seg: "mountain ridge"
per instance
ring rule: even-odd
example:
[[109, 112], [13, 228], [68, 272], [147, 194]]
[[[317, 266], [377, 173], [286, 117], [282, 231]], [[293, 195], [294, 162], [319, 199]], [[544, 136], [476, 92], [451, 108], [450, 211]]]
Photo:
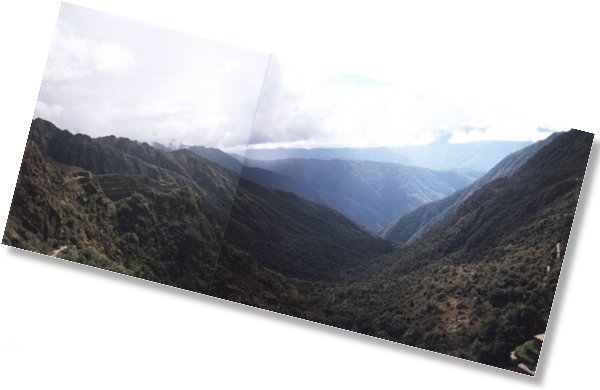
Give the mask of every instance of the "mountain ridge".
[[335, 323], [383, 338], [504, 368], [510, 367], [510, 351], [535, 334], [544, 332], [555, 292], [593, 139], [593, 134], [572, 130], [558, 135], [531, 157], [511, 176], [498, 178], [486, 184], [466, 200], [449, 220], [399, 249], [352, 270], [346, 280], [314, 291], [314, 300], [328, 303], [327, 310], [336, 314]]
[[[115, 136], [94, 139], [53, 128], [48, 121], [33, 121], [2, 242], [12, 246], [283, 313], [406, 344], [505, 368], [510, 366], [509, 352], [546, 327], [594, 135], [575, 130], [555, 135], [534, 152], [527, 150], [489, 174], [496, 176], [473, 191], [444, 222], [403, 246], [378, 237], [333, 209], [285, 191], [266, 188], [187, 150], [165, 151]], [[62, 153], [61, 145], [71, 149]]]
[[[4, 239], [5, 243], [44, 253], [50, 253], [66, 244], [69, 248], [60, 255], [79, 262], [97, 263], [109, 268], [197, 291], [206, 292], [212, 278], [211, 270], [218, 266], [220, 249], [224, 245], [228, 246], [229, 266], [233, 267], [234, 253], [243, 261], [254, 264], [251, 268], [261, 275], [302, 275], [308, 277], [333, 277], [332, 270], [346, 268], [356, 262], [392, 250], [394, 245], [373, 235], [335, 211], [285, 192], [269, 190], [241, 178], [237, 174], [197, 155], [189, 150], [162, 151], [138, 142], [113, 136], [93, 138], [59, 129], [49, 122], [37, 118], [32, 123], [23, 170], [20, 174], [14, 205]], [[260, 248], [240, 242], [239, 232], [258, 241], [280, 237], [286, 248]], [[302, 269], [300, 261], [322, 264], [322, 276]], [[31, 215], [18, 219], [29, 206], [46, 219], [57, 221], [55, 225]], [[110, 247], [97, 245], [99, 241], [110, 243]], [[44, 178], [49, 172], [52, 179], [48, 184]], [[43, 228], [31, 230], [36, 224], [44, 224]], [[196, 246], [206, 249], [193, 254]], [[92, 218], [100, 218], [102, 223], [91, 222]], [[220, 271], [227, 273], [232, 271], [219, 266]], [[183, 271], [192, 265], [196, 271]], [[29, 166], [44, 167], [28, 171]], [[253, 210], [253, 215], [246, 215], [245, 210]], [[265, 263], [278, 271], [267, 270]], [[77, 227], [85, 227], [84, 231], [77, 233]], [[66, 199], [64, 206], [59, 200], [61, 196]], [[48, 200], [57, 207], [47, 207]], [[269, 259], [281, 259], [279, 264]], [[129, 258], [138, 259], [133, 264]], [[69, 244], [69, 235], [74, 242]]]
[[[263, 186], [292, 192], [333, 208], [370, 230], [376, 232], [386, 225], [395, 217], [402, 215], [427, 202], [438, 199], [472, 182], [472, 176], [453, 172], [441, 172], [426, 168], [412, 167], [394, 163], [385, 163], [366, 161], [350, 161], [337, 159], [327, 160], [292, 158], [288, 159], [265, 161], [247, 159], [243, 161], [248, 168], [242, 169], [242, 177], [253, 179]], [[291, 180], [278, 181], [271, 177], [257, 177], [256, 172], [252, 172], [251, 168], [258, 168], [278, 174]]]
[[495, 164], [508, 154], [531, 144], [531, 142], [505, 141], [482, 141], [467, 143], [451, 143], [447, 140], [443, 140], [424, 145], [394, 147], [348, 148], [276, 148], [271, 149], [249, 148], [244, 153], [244, 157], [249, 159], [270, 160], [293, 158], [339, 159], [399, 163], [405, 165], [416, 166], [439, 170], [460, 170], [487, 172]]
[[444, 198], [424, 205], [404, 215], [397, 218], [385, 227], [380, 233], [381, 237], [402, 243], [409, 242], [446, 221], [453, 216], [459, 206], [475, 192], [490, 182], [498, 178], [512, 175], [530, 158], [542, 148], [556, 138], [561, 133], [555, 133], [543, 140], [512, 153], [495, 165], [491, 170], [468, 186], [453, 193]]

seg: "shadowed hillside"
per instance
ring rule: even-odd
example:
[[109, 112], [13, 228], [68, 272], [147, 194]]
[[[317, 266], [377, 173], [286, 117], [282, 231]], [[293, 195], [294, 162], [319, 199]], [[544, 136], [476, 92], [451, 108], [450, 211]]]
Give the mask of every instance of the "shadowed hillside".
[[230, 243], [253, 254], [267, 267], [291, 277], [297, 277], [310, 280], [333, 279], [343, 270], [366, 262], [370, 259], [381, 254], [391, 252], [396, 246], [392, 243], [374, 236], [365, 229], [351, 222], [344, 216], [329, 208], [309, 201], [287, 192], [268, 190], [254, 183], [241, 179], [233, 206], [225, 238]]

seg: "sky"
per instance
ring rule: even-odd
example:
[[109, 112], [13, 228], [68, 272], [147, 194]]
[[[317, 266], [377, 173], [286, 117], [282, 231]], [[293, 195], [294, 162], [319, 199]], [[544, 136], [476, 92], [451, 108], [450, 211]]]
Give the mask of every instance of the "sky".
[[200, 39], [153, 26], [63, 3], [48, 60], [36, 108], [35, 115], [53, 121], [58, 127], [95, 136], [113, 134], [147, 142], [195, 144], [223, 147], [247, 143], [270, 55]]
[[329, 69], [317, 58], [303, 59], [288, 53], [251, 50], [199, 38], [162, 28], [63, 3], [34, 115], [53, 121], [58, 127], [95, 136], [113, 134], [141, 141], [217, 147], [229, 151], [240, 151], [246, 147], [357, 147], [417, 145], [448, 138], [452, 142], [469, 142], [485, 140], [535, 141], [546, 137], [550, 131], [568, 130], [570, 124], [555, 115], [540, 115], [539, 110], [514, 98], [519, 104], [510, 104], [510, 98], [489, 105], [490, 97], [442, 93], [426, 84], [402, 82], [411, 79], [405, 75], [392, 83]]

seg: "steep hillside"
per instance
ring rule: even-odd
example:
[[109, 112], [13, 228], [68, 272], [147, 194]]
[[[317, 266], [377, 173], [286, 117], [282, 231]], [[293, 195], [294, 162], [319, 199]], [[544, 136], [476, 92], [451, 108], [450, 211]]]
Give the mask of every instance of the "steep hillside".
[[[594, 135], [574, 130], [557, 136], [540, 150], [509, 177], [501, 177], [484, 186], [465, 201], [448, 221], [395, 252], [356, 269], [344, 282], [311, 288], [314, 300], [322, 303], [321, 311], [313, 314], [317, 320], [330, 321], [345, 327], [412, 345], [503, 367], [510, 366], [510, 351], [536, 334], [545, 330], [591, 146]], [[326, 317], [325, 312], [334, 313]]]
[[485, 185], [498, 178], [510, 176], [515, 172], [530, 158], [534, 155], [544, 146], [553, 140], [559, 134], [555, 133], [544, 140], [536, 143], [511, 154], [498, 163], [486, 174], [465, 188], [461, 189], [446, 197], [436, 201], [428, 203], [408, 213], [397, 218], [385, 227], [381, 232], [382, 237], [401, 243], [410, 242], [426, 232], [440, 225], [453, 216], [460, 205], [474, 193]]
[[[29, 141], [34, 142], [42, 153], [58, 162], [68, 165], [77, 166], [95, 173], [100, 174], [123, 172], [147, 176], [156, 180], [174, 181], [172, 174], [164, 169], [149, 163], [133, 155], [128, 155], [120, 153], [112, 148], [94, 140], [90, 136], [79, 134], [72, 134], [65, 130], [58, 129], [50, 122], [37, 118], [32, 123], [29, 135]], [[143, 149], [141, 143], [139, 148]], [[166, 155], [161, 152], [161, 156]]]
[[186, 188], [177, 188], [163, 191], [157, 182], [147, 181], [144, 194], [133, 191], [131, 195], [116, 201], [111, 200], [104, 192], [98, 178], [77, 167], [61, 165], [44, 157], [35, 143], [29, 142], [26, 149], [3, 241], [6, 244], [83, 263], [196, 291], [206, 291], [211, 271], [217, 259], [222, 235], [205, 212], [202, 199], [194, 192]]
[[274, 189], [290, 192], [299, 196], [319, 203], [323, 203], [322, 197], [319, 191], [307, 183], [301, 182], [272, 171], [264, 169], [244, 166], [241, 172], [241, 177], [247, 180], [258, 184], [265, 188]]
[[268, 190], [252, 182], [242, 179], [239, 184], [229, 221], [225, 238], [227, 242], [252, 254], [265, 266], [288, 276], [312, 280], [328, 280], [336, 278], [340, 272], [354, 266], [366, 263], [368, 259], [390, 252], [395, 248], [393, 244], [376, 237], [365, 229], [351, 222], [344, 216], [329, 208], [309, 201], [287, 192]]
[[260, 265], [253, 256], [222, 242], [222, 235], [205, 209], [201, 197], [188, 188], [182, 187], [165, 189], [156, 182], [146, 180], [142, 192], [134, 191], [115, 202], [105, 194], [102, 183], [104, 175], [87, 177], [80, 168], [59, 164], [44, 157], [34, 143], [29, 143], [26, 149], [8, 221], [2, 242], [9, 245], [169, 285], [275, 310], [296, 313], [303, 304], [298, 288], [287, 278]]
[[33, 122], [4, 237], [2, 243], [176, 286], [281, 311], [299, 310], [302, 300], [289, 275], [318, 279], [332, 278], [336, 272], [365, 262], [370, 258], [389, 252], [395, 247], [359, 227], [335, 211], [288, 193], [272, 191], [242, 179], [238, 188], [239, 176], [187, 150], [161, 151], [142, 143], [112, 136], [95, 139], [58, 129], [49, 122], [38, 119]]
[[189, 187], [202, 198], [214, 221], [218, 223], [220, 230], [224, 230], [239, 178], [236, 174], [198, 156], [187, 150], [168, 151], [168, 152], [158, 150], [145, 143], [136, 142], [128, 139], [111, 136], [94, 139], [86, 135], [78, 134], [74, 135], [67, 131], [58, 129], [50, 122], [38, 118], [33, 121], [28, 140], [36, 144], [44, 156], [65, 165], [78, 167], [89, 171], [94, 175], [116, 174], [149, 178], [165, 186]]
[[274, 180], [273, 176], [259, 175], [249, 169], [242, 170], [242, 177], [252, 180], [266, 187], [293, 192], [310, 200], [332, 207], [354, 221], [373, 231], [378, 231], [394, 218], [404, 214], [423, 204], [440, 198], [470, 183], [473, 176], [451, 172], [442, 172], [390, 163], [380, 163], [365, 161], [299, 159], [291, 159], [267, 161], [245, 159], [245, 164], [250, 167], [259, 168], [277, 173], [288, 180]]

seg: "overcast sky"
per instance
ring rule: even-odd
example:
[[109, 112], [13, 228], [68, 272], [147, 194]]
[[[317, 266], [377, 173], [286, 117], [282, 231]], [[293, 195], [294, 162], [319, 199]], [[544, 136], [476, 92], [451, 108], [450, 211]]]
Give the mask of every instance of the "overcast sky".
[[63, 3], [36, 109], [35, 115], [52, 121], [59, 127], [96, 136], [114, 134], [142, 141], [219, 147], [228, 150], [239, 151], [249, 144], [255, 147], [392, 146], [428, 143], [444, 137], [456, 142], [487, 140], [539, 140], [548, 135], [540, 127], [556, 130], [567, 130], [564, 123], [545, 121], [530, 114], [477, 104], [477, 100], [452, 101], [420, 90], [418, 86], [397, 85], [339, 72], [321, 69], [318, 58], [299, 60], [289, 56], [253, 51], [204, 40], [114, 16]]
[[203, 40], [167, 30], [63, 3], [36, 109], [35, 115], [51, 120], [60, 127], [97, 136], [112, 134], [149, 142], [196, 144], [222, 147], [247, 143], [270, 55]]

